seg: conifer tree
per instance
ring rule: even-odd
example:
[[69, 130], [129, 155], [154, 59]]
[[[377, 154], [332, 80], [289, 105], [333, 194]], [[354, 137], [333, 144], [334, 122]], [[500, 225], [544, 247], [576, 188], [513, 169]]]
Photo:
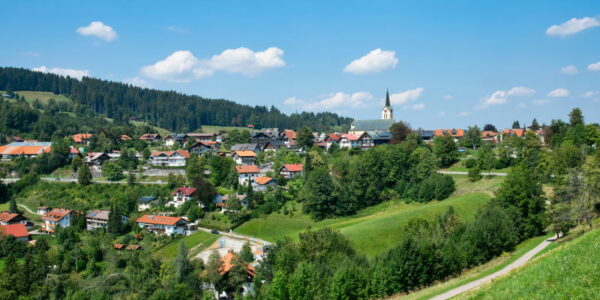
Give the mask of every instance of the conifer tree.
[[78, 183], [82, 185], [88, 185], [92, 183], [92, 175], [90, 170], [87, 164], [86, 163], [82, 163], [79, 169], [78, 176]]

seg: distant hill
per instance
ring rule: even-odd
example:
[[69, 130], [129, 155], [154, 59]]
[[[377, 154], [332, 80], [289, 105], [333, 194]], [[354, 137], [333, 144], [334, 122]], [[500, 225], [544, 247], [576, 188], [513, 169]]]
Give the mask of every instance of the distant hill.
[[138, 87], [127, 84], [84, 77], [81, 81], [68, 77], [32, 71], [27, 69], [7, 67], [0, 67], [0, 90], [50, 92], [68, 97], [77, 105], [86, 106], [93, 112], [117, 121], [127, 122], [130, 117], [139, 118], [154, 126], [177, 132], [193, 131], [204, 125], [229, 126], [245, 126], [251, 124], [258, 128], [287, 128], [296, 129], [306, 125], [315, 130], [322, 131], [336, 129], [340, 130], [348, 128], [353, 119], [339, 116], [334, 113], [305, 113], [286, 115], [274, 107], [241, 105], [231, 101], [220, 99], [209, 99], [198, 96], [186, 95], [172, 91], [163, 91]]

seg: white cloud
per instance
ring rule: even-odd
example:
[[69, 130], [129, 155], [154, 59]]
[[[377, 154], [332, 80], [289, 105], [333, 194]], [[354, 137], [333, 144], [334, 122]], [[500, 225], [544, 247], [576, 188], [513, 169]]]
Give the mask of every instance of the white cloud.
[[21, 55], [26, 56], [35, 57], [39, 57], [41, 54], [38, 52], [32, 51], [28, 51], [30, 52], [25, 52], [21, 53]]
[[563, 97], [567, 97], [570, 95], [570, 91], [567, 89], [562, 88], [558, 88], [548, 93], [547, 96], [550, 97], [558, 98]]
[[587, 66], [587, 69], [590, 71], [600, 71], [600, 62], [596, 62], [598, 63], [594, 63]]
[[438, 111], [437, 116], [441, 117], [446, 115], [446, 112], [439, 112]]
[[458, 115], [462, 117], [464, 117], [470, 115], [470, 113], [468, 112], [459, 112]]
[[404, 92], [392, 94], [390, 96], [390, 100], [392, 105], [397, 105], [404, 104], [412, 100], [415, 100], [419, 98], [424, 91], [424, 88], [420, 87], [413, 89], [404, 91]]
[[148, 88], [152, 86], [147, 82], [147, 81], [142, 78], [135, 76], [137, 77], [128, 78], [122, 81], [125, 83], [130, 84], [134, 86], [145, 88]]
[[31, 70], [46, 73], [51, 73], [64, 76], [69, 76], [80, 80], [85, 76], [89, 76], [89, 71], [87, 70], [66, 69], [62, 68], [48, 68], [45, 66], [42, 66], [34, 68]]
[[450, 100], [454, 98], [452, 95], [444, 95], [442, 98], [445, 100]]
[[293, 106], [300, 105], [304, 103], [304, 101], [300, 99], [295, 96], [288, 98], [283, 101], [284, 105]]
[[526, 96], [530, 95], [535, 94], [536, 91], [533, 89], [522, 86], [517, 86], [519, 87], [513, 87], [506, 93], [508, 97], [509, 96], [519, 97]]
[[600, 26], [600, 22], [597, 19], [589, 17], [584, 17], [580, 19], [573, 18], [559, 25], [553, 25], [549, 27], [546, 31], [546, 35], [557, 36], [566, 36], [574, 34], [590, 28]]
[[106, 25], [102, 22], [98, 21], [94, 21], [87, 26], [77, 28], [76, 32], [82, 35], [87, 36], [95, 36], [106, 41], [110, 41], [114, 40], [117, 36], [116, 31], [110, 26]]
[[561, 69], [561, 73], [569, 75], [574, 75], [579, 73], [578, 69], [573, 65], [569, 65], [562, 68]]
[[532, 101], [533, 104], [540, 105], [545, 104], [550, 102], [550, 100], [548, 99], [537, 99]]
[[585, 92], [582, 96], [588, 98], [594, 97], [598, 95], [600, 93], [597, 91], [587, 91], [589, 92]]
[[395, 56], [395, 51], [386, 51], [379, 48], [374, 50], [373, 50], [364, 56], [360, 58], [353, 61], [345, 67], [343, 71], [349, 73], [360, 75], [365, 74], [374, 73], [382, 71], [389, 69], [395, 68], [399, 60]]
[[522, 97], [532, 95], [537, 92], [533, 89], [522, 86], [518, 86], [512, 88], [507, 91], [501, 90], [496, 91], [489, 96], [485, 97], [480, 105], [476, 106], [477, 109], [484, 109], [494, 105], [499, 105], [507, 103], [509, 97]]
[[177, 82], [187, 82], [196, 79], [210, 76], [219, 71], [230, 73], [237, 73], [251, 76], [271, 69], [285, 66], [285, 62], [283, 58], [284, 51], [276, 47], [272, 47], [260, 52], [255, 52], [250, 49], [244, 47], [235, 49], [228, 49], [219, 54], [203, 60], [196, 58], [191, 51], [176, 51], [163, 60], [156, 62], [155, 64], [143, 67], [141, 71], [142, 75], [156, 79]]
[[294, 96], [284, 100], [284, 104], [290, 106], [296, 106], [304, 110], [311, 111], [324, 111], [339, 108], [358, 108], [366, 106], [367, 102], [373, 100], [373, 96], [367, 92], [357, 92], [349, 94], [342, 92], [336, 92], [328, 95], [324, 98], [314, 101], [308, 101], [300, 99]]

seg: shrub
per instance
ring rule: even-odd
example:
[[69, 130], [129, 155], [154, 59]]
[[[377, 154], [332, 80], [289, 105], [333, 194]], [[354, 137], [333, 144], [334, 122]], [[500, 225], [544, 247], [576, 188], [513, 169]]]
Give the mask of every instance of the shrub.
[[465, 167], [469, 169], [473, 168], [476, 164], [476, 160], [472, 158], [470, 159], [465, 160], [463, 164], [464, 164]]

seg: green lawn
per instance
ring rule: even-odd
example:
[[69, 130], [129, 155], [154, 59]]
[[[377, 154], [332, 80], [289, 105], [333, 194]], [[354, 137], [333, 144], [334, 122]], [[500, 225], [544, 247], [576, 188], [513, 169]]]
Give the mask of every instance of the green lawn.
[[[54, 99], [57, 102], [71, 102], [71, 100], [63, 95], [56, 95], [50, 92], [27, 91], [16, 91], [15, 93], [19, 95], [24, 97], [27, 102], [31, 104], [37, 99], [38, 99], [41, 105], [46, 105], [50, 99]], [[0, 91], [0, 94], [4, 94], [6, 91]]]
[[[457, 162], [453, 165], [447, 168], [441, 170], [444, 171], [465, 172], [468, 172], [468, 167], [467, 169], [464, 165], [465, 159], [462, 160]], [[511, 167], [507, 167], [509, 168], [495, 169], [490, 170], [490, 172], [495, 173], [509, 173], [511, 169]], [[487, 170], [483, 171], [481, 171], [483, 175], [484, 174], [485, 174]]]
[[223, 126], [222, 126], [202, 125], [202, 132], [211, 133], [219, 133], [220, 131], [224, 131], [228, 132], [233, 130], [236, 129], [241, 131], [242, 130], [256, 131], [257, 130], [245, 127]]
[[[220, 236], [202, 231], [198, 231], [183, 238], [184, 243], [186, 247], [191, 250], [195, 253], [197, 253], [206, 248], [216, 241]], [[177, 254], [178, 248], [181, 240], [176, 240], [161, 248], [154, 253], [157, 257], [169, 259], [174, 258]]]
[[465, 221], [471, 219], [480, 207], [491, 199], [491, 192], [502, 180], [497, 178], [487, 179], [474, 183], [469, 182], [465, 176], [456, 176], [457, 190], [450, 198], [442, 201], [434, 201], [427, 203], [405, 203], [401, 201], [389, 201], [360, 211], [357, 215], [320, 221], [316, 222], [306, 215], [297, 212], [293, 215], [285, 215], [278, 213], [251, 220], [236, 228], [236, 232], [274, 242], [285, 237], [297, 238], [299, 233], [309, 228], [331, 227], [338, 230], [344, 235], [349, 238], [357, 250], [370, 256], [375, 256], [395, 246], [405, 224], [411, 219], [417, 217], [431, 218], [445, 212], [452, 205], [456, 211]]
[[561, 245], [541, 256], [536, 258], [530, 263], [506, 276], [496, 280], [482, 288], [460, 296], [463, 299], [597, 299], [600, 294], [600, 244], [600, 228], [587, 233], [571, 242]]

